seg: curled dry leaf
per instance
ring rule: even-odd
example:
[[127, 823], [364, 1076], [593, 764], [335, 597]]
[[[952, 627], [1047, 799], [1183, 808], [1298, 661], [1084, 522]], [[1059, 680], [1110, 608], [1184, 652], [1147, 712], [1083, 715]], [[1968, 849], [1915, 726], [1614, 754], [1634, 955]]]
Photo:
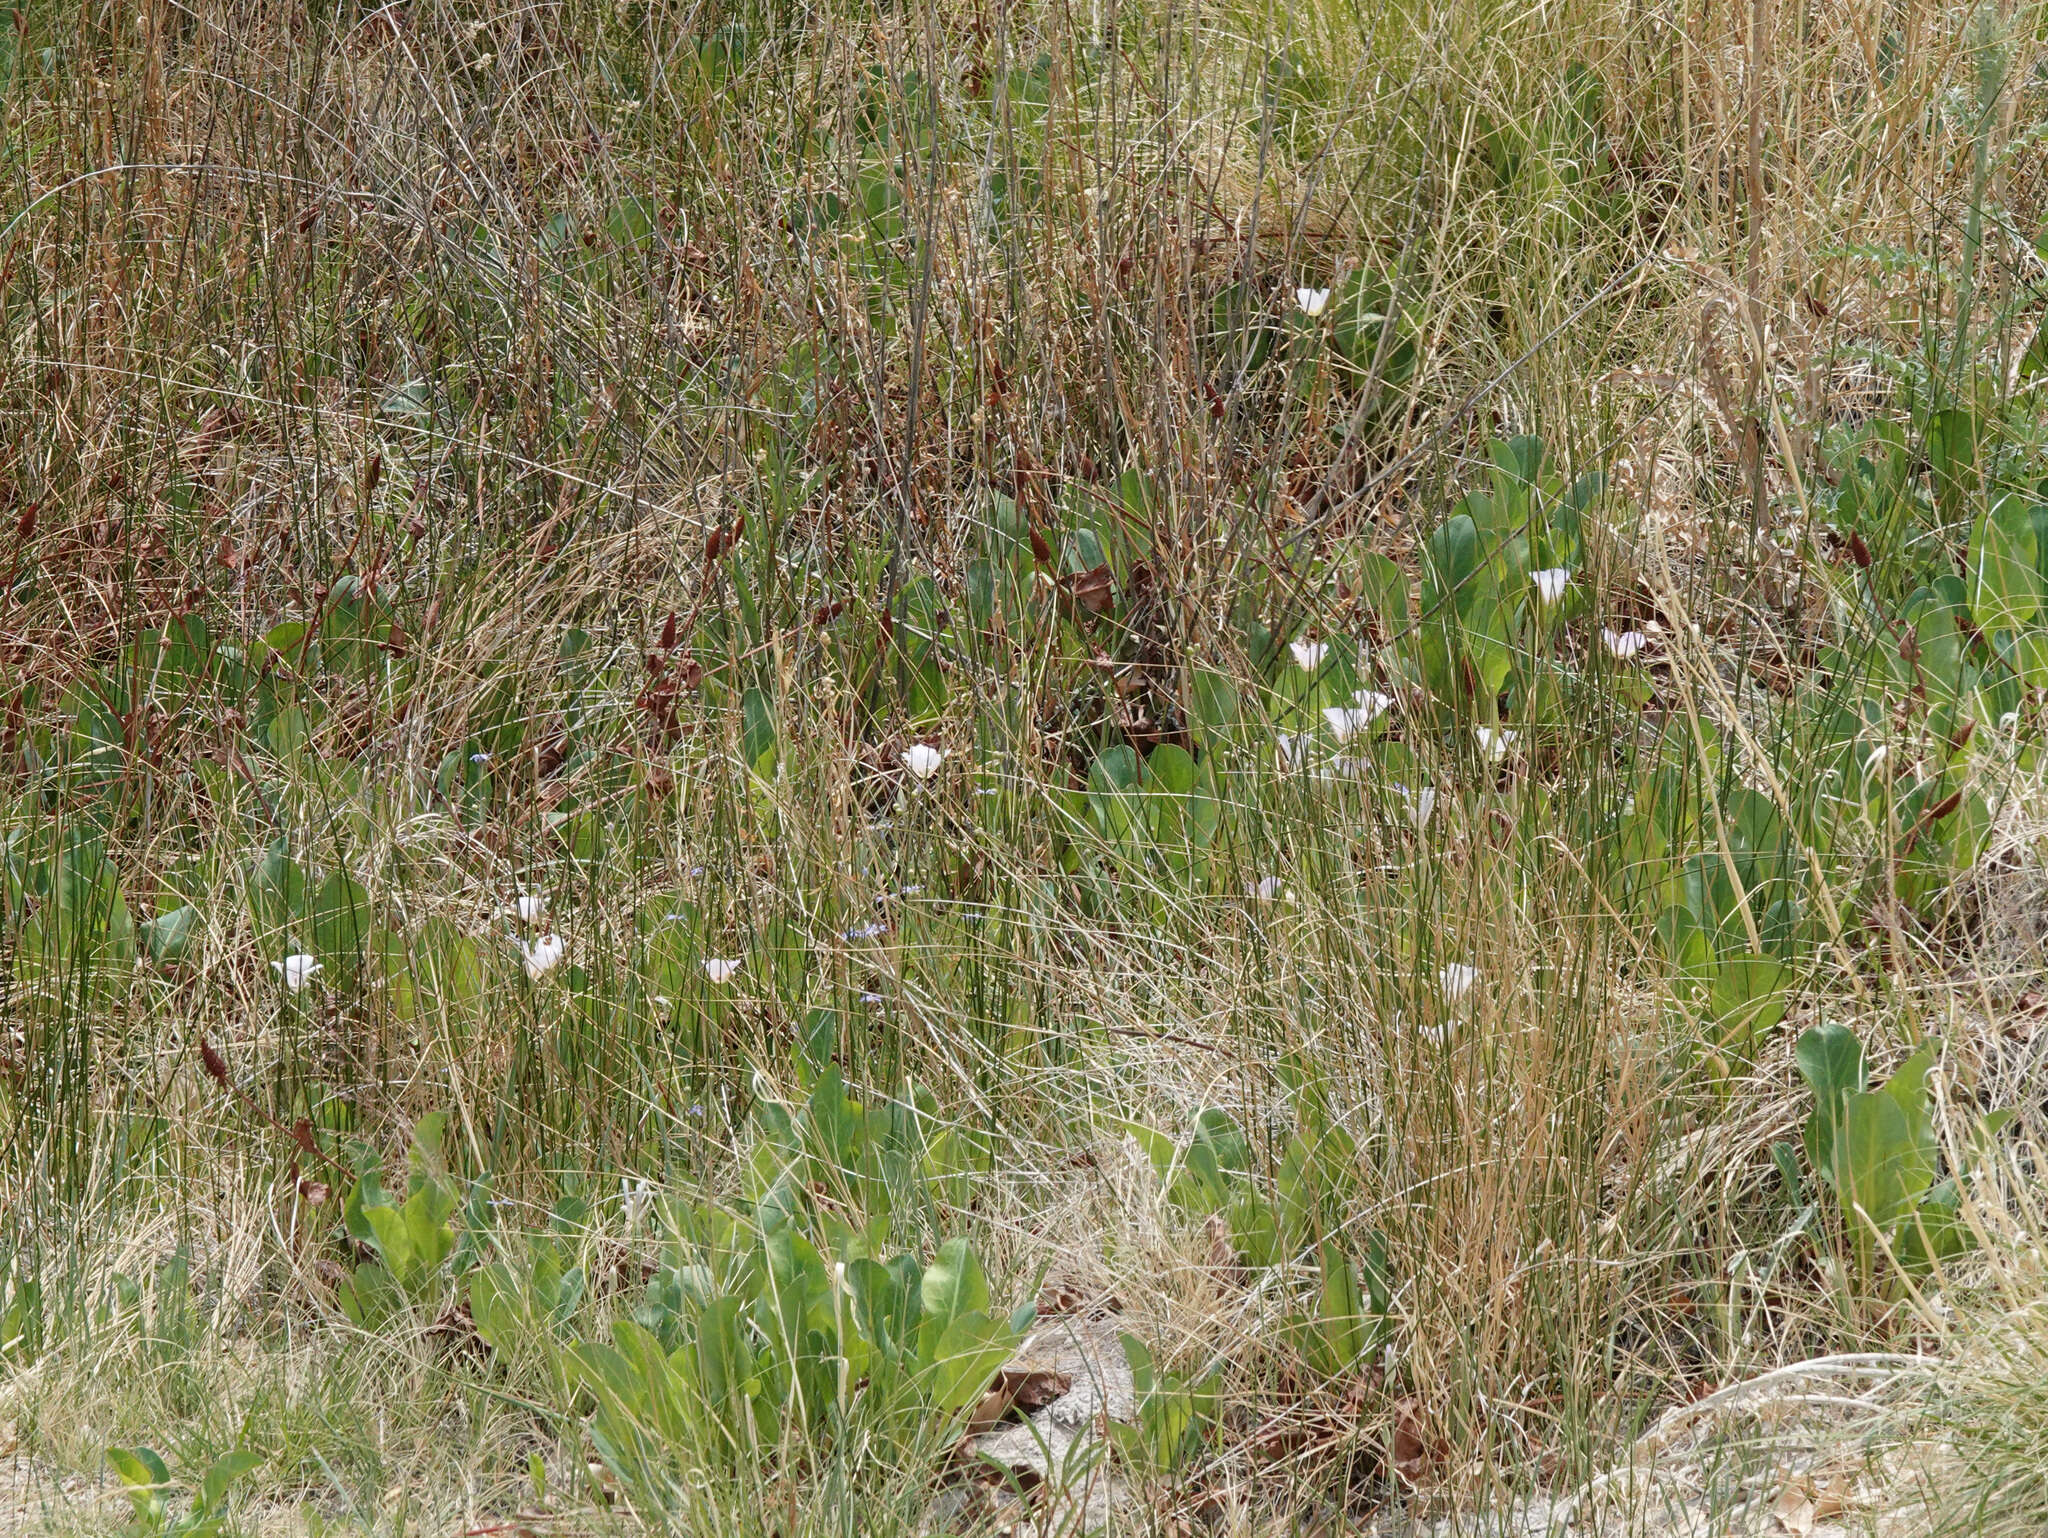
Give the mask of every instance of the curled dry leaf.
[[1041, 1409], [1070, 1392], [1073, 1382], [1069, 1374], [1049, 1369], [1029, 1369], [1006, 1367], [998, 1372], [992, 1384], [969, 1416], [964, 1436], [971, 1438], [991, 1429], [1006, 1419], [1031, 1413]]
[[1105, 563], [1090, 570], [1063, 579], [1073, 600], [1083, 609], [1094, 614], [1105, 613], [1114, 606], [1114, 594], [1112, 576], [1109, 566]]
[[1441, 1435], [1435, 1434], [1430, 1427], [1420, 1397], [1404, 1394], [1392, 1406], [1395, 1420], [1390, 1463], [1395, 1473], [1409, 1486], [1419, 1486], [1432, 1482], [1448, 1461], [1449, 1449]]
[[1231, 1240], [1228, 1224], [1222, 1213], [1212, 1213], [1205, 1226], [1207, 1245], [1206, 1266], [1213, 1280], [1224, 1290], [1236, 1290], [1244, 1285], [1246, 1277], [1237, 1252]]
[[1040, 1320], [1073, 1315], [1097, 1319], [1122, 1312], [1121, 1299], [1115, 1294], [1091, 1294], [1076, 1283], [1047, 1281], [1035, 1301], [1035, 1311]]

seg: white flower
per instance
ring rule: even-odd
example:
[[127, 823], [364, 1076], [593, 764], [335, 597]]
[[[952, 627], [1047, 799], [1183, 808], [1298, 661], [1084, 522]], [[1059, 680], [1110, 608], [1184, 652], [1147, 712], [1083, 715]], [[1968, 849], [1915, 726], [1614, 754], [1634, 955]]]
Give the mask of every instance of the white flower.
[[524, 924], [533, 924], [539, 922], [547, 907], [547, 898], [545, 894], [531, 893], [521, 893], [515, 900], [515, 911], [520, 922]]
[[1602, 643], [1616, 660], [1626, 661], [1632, 659], [1647, 645], [1647, 637], [1641, 632], [1634, 629], [1618, 632], [1604, 626], [1601, 632]]
[[937, 773], [946, 755], [943, 750], [918, 742], [904, 750], [900, 757], [902, 764], [920, 781], [927, 781]]
[[1410, 819], [1417, 832], [1423, 831], [1430, 820], [1437, 798], [1435, 788], [1426, 786], [1417, 791], [1405, 786], [1394, 787], [1407, 802]]
[[1370, 724], [1372, 716], [1363, 711], [1344, 707], [1327, 707], [1323, 712], [1334, 736], [1340, 741], [1346, 740], [1357, 732], [1366, 729]]
[[1482, 755], [1490, 762], [1499, 762], [1505, 758], [1519, 735], [1517, 730], [1482, 726], [1475, 728], [1475, 735]]
[[725, 959], [707, 958], [702, 963], [706, 975], [714, 984], [725, 985], [743, 966], [744, 958]]
[[566, 956], [566, 943], [558, 936], [549, 932], [529, 942], [518, 942], [525, 971], [530, 980], [537, 981], [559, 964]]
[[1289, 642], [1290, 650], [1297, 665], [1305, 671], [1313, 672], [1320, 668], [1328, 650], [1327, 643], [1305, 640]]
[[270, 964], [280, 976], [287, 990], [295, 994], [303, 991], [315, 976], [323, 970], [322, 963], [311, 955], [296, 952]]
[[621, 1197], [627, 1228], [634, 1229], [641, 1225], [651, 1210], [654, 1202], [654, 1192], [648, 1180], [643, 1177], [633, 1181], [621, 1180]]
[[1311, 319], [1319, 317], [1324, 310], [1331, 296], [1331, 290], [1327, 288], [1298, 287], [1295, 291], [1295, 299], [1302, 312]]
[[1479, 978], [1479, 971], [1474, 967], [1464, 963], [1451, 963], [1440, 969], [1438, 981], [1440, 993], [1445, 1002], [1454, 1005], [1460, 1002], [1470, 991]]
[[1355, 693], [1356, 707], [1329, 707], [1323, 711], [1334, 735], [1341, 741], [1367, 728], [1393, 704], [1391, 696], [1368, 689], [1361, 689]]
[[1263, 902], [1271, 902], [1279, 896], [1283, 889], [1282, 878], [1269, 874], [1247, 885], [1248, 893]]
[[1298, 735], [1279, 733], [1276, 737], [1276, 756], [1279, 768], [1283, 773], [1300, 769], [1304, 764], [1308, 745], [1306, 734]]
[[1531, 576], [1539, 597], [1544, 604], [1554, 604], [1562, 597], [1571, 576], [1570, 568], [1555, 567], [1534, 571]]

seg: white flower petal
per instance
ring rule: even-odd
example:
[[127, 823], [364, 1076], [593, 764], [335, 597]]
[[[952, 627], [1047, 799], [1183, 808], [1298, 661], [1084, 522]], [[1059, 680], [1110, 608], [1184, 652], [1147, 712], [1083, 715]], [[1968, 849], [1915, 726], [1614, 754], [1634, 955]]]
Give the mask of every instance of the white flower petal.
[[621, 1179], [621, 1196], [627, 1228], [638, 1228], [651, 1211], [654, 1200], [654, 1192], [649, 1182], [644, 1177], [633, 1181]]
[[1323, 713], [1333, 733], [1340, 742], [1369, 726], [1372, 717], [1363, 711], [1344, 707], [1326, 707]]
[[703, 961], [704, 972], [713, 984], [724, 985], [743, 967], [744, 958], [724, 959], [708, 958]]
[[1440, 969], [1438, 981], [1440, 994], [1446, 1003], [1457, 1004], [1469, 993], [1478, 980], [1479, 972], [1475, 967], [1464, 963], [1451, 963]]
[[1475, 728], [1475, 736], [1482, 755], [1490, 762], [1499, 762], [1506, 757], [1519, 735], [1517, 730], [1482, 726]]
[[920, 781], [927, 781], [937, 773], [946, 755], [944, 750], [926, 744], [916, 743], [905, 749], [901, 755], [901, 763]]
[[537, 981], [560, 964], [566, 954], [566, 943], [558, 936], [549, 932], [529, 942], [519, 942], [524, 969], [530, 980]]
[[1305, 671], [1313, 672], [1320, 668], [1328, 651], [1327, 643], [1305, 640], [1300, 640], [1288, 643], [1295, 663]]
[[1603, 626], [1601, 637], [1603, 644], [1609, 653], [1618, 660], [1627, 661], [1638, 655], [1647, 644], [1647, 637], [1640, 631], [1634, 629], [1618, 632]]
[[294, 953], [271, 963], [288, 991], [295, 994], [304, 990], [315, 976], [323, 970], [322, 963], [314, 956], [302, 953]]
[[524, 924], [533, 924], [538, 922], [545, 913], [548, 901], [545, 894], [535, 893], [521, 893], [515, 900], [515, 911], [520, 922]]
[[1331, 296], [1331, 290], [1327, 288], [1315, 288], [1303, 286], [1294, 290], [1297, 304], [1304, 314], [1311, 318], [1319, 317], [1323, 312]]
[[1536, 588], [1540, 600], [1546, 604], [1556, 603], [1564, 594], [1572, 573], [1568, 567], [1553, 567], [1532, 572], [1531, 579]]
[[1426, 828], [1432, 816], [1437, 797], [1434, 787], [1426, 786], [1417, 791], [1405, 786], [1395, 787], [1408, 803], [1409, 817], [1416, 831], [1421, 832]]

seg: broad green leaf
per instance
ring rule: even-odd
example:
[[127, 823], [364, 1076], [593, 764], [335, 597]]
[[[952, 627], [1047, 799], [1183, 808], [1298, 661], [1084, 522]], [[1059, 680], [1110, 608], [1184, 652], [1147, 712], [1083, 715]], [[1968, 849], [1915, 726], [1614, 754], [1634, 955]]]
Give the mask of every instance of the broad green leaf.
[[1368, 551], [1361, 560], [1361, 596], [1377, 615], [1384, 633], [1391, 638], [1406, 629], [1409, 619], [1408, 577], [1399, 565], [1383, 554]]
[[976, 1401], [986, 1391], [991, 1379], [1017, 1343], [1006, 1322], [981, 1311], [969, 1311], [952, 1319], [926, 1354], [929, 1389], [935, 1408], [944, 1413], [954, 1412]]
[[107, 1455], [124, 1484], [132, 1488], [170, 1485], [170, 1474], [160, 1456], [149, 1448], [141, 1447], [133, 1449], [112, 1448]]
[[312, 902], [310, 933], [313, 950], [327, 967], [330, 976], [347, 975], [358, 966], [372, 919], [370, 898], [362, 884], [343, 871], [335, 871], [322, 884]]
[[1710, 996], [1714, 1032], [1719, 1043], [1746, 1050], [1781, 1022], [1787, 1010], [1792, 972], [1782, 963], [1768, 956], [1749, 954], [1724, 959], [1716, 965]]
[[200, 925], [198, 911], [189, 904], [166, 911], [147, 921], [141, 926], [149, 954], [153, 960], [163, 965], [180, 965], [196, 960], [199, 952]]
[[401, 1209], [416, 1269], [411, 1278], [400, 1277], [414, 1287], [422, 1285], [437, 1270], [453, 1251], [457, 1238], [449, 1221], [459, 1204], [453, 1190], [438, 1182], [431, 1183], [410, 1197]]
[[986, 1280], [966, 1238], [953, 1238], [943, 1243], [921, 1279], [920, 1294], [925, 1319], [922, 1328], [931, 1339], [939, 1339], [955, 1320], [969, 1313], [987, 1310], [991, 1298]]
[[1195, 722], [1212, 735], [1224, 732], [1237, 723], [1241, 710], [1236, 690], [1224, 675], [1209, 670], [1195, 672], [1190, 685], [1191, 705]]
[[2018, 496], [1999, 497], [1979, 518], [1971, 535], [1969, 550], [1969, 600], [1972, 617], [1980, 630], [2021, 635], [2039, 619], [2043, 586], [2037, 563], [2037, 543], [2030, 509]]
[[748, 689], [741, 698], [742, 725], [741, 754], [746, 765], [756, 773], [766, 776], [773, 772], [778, 752], [777, 727], [772, 703], [766, 691], [757, 687]]
[[1907, 1118], [1895, 1098], [1879, 1092], [1851, 1096], [1844, 1104], [1833, 1151], [1836, 1187], [1846, 1210], [1860, 1210], [1867, 1222], [1881, 1232], [1889, 1231], [1931, 1181], [1931, 1168], [1915, 1144]]
[[1173, 796], [1183, 796], [1192, 791], [1198, 780], [1198, 770], [1193, 758], [1179, 746], [1169, 743], [1155, 746], [1144, 762], [1143, 777], [1146, 788]]
[[1366, 1305], [1355, 1268], [1349, 1258], [1332, 1242], [1321, 1246], [1322, 1283], [1318, 1303], [1318, 1318], [1325, 1359], [1323, 1364], [1328, 1372], [1341, 1373], [1350, 1368], [1364, 1351], [1367, 1339]]
[[210, 1466], [202, 1478], [196, 1504], [199, 1513], [212, 1513], [219, 1507], [232, 1484], [245, 1475], [262, 1466], [265, 1461], [264, 1455], [243, 1448], [223, 1455]]
[[1842, 1109], [1849, 1098], [1866, 1090], [1867, 1072], [1862, 1045], [1852, 1030], [1838, 1024], [1829, 1023], [1807, 1029], [1795, 1045], [1795, 1059], [1814, 1096], [1815, 1104], [1804, 1129], [1803, 1140], [1810, 1165], [1823, 1180], [1833, 1185], [1835, 1162], [1833, 1150]]

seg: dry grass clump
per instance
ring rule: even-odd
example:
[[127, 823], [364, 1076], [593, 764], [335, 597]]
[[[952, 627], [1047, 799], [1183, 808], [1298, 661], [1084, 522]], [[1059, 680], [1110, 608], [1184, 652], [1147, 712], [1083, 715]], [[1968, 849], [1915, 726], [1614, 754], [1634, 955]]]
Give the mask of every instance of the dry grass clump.
[[[1889, 879], [1905, 834], [1871, 814], [1813, 867], [1790, 1011], [1753, 1045], [1712, 1042], [1671, 941], [1620, 909], [1606, 846], [1664, 763], [1704, 790], [1703, 851], [1664, 897], [1740, 872], [1721, 806], [1745, 791], [1786, 818], [1846, 792], [1785, 722], [1851, 680], [1851, 645], [1910, 660], [1833, 507], [1849, 434], [1975, 391], [2005, 414], [1985, 461], [2028, 462], [2043, 195], [2039, 6], [1396, 3], [1379, 9], [541, 4], [510, 11], [245, 0], [64, 12], [29, 0], [0, 59], [0, 357], [0, 862], [0, 1404], [51, 1503], [19, 1521], [84, 1532], [114, 1525], [107, 1449], [162, 1442], [179, 1476], [246, 1442], [268, 1460], [242, 1515], [277, 1531], [918, 1531], [965, 1459], [861, 1421], [850, 1383], [822, 1452], [781, 1443], [731, 1468], [668, 1427], [705, 1476], [664, 1507], [594, 1437], [587, 1363], [684, 1243], [640, 1208], [658, 1195], [766, 1229], [767, 1112], [838, 1070], [877, 1117], [914, 1112], [951, 1141], [886, 1225], [818, 1181], [840, 1254], [972, 1237], [1004, 1306], [1041, 1292], [1147, 1340], [1165, 1370], [1216, 1389], [1194, 1453], [1114, 1461], [1134, 1524], [1334, 1530], [1393, 1505], [1455, 1523], [1573, 1491], [1586, 1518], [1643, 1533], [1742, 1519], [1810, 1536], [1905, 1479], [1899, 1461], [1834, 1492], [1847, 1445], [1920, 1445], [1943, 1474], [1922, 1517], [1999, 1538], [2048, 1519], [2032, 1449], [2040, 1307], [2021, 1157], [1968, 1192], [1979, 1255], [1859, 1293], [1839, 1212], [1784, 1175], [1809, 1107], [1792, 1044], [1808, 1024], [1854, 1024], [1882, 1076], [1939, 1027], [1945, 1136], [1997, 1105], [2040, 1138], [2039, 698], [1970, 729], [1995, 833], [1941, 903], [1908, 912]], [[1403, 665], [1428, 537], [1519, 433], [1610, 481], [1585, 504], [1571, 616], [1534, 660], [1563, 703], [1512, 728], [1472, 672], [1437, 701]], [[342, 1288], [380, 1250], [341, 1214], [366, 1171], [397, 1187], [412, 1127], [444, 1111], [469, 1264], [563, 1251], [589, 1283], [519, 1346], [485, 1344], [456, 1290], [367, 1325]], [[98, 971], [59, 944], [83, 846], [118, 876], [128, 949]], [[1158, 832], [1159, 781], [1108, 786], [1114, 754], [1209, 774], [1200, 860]], [[1318, 1357], [1337, 1262], [1383, 1255], [1373, 1350]], [[1299, 1143], [1334, 1152], [1296, 1203], [1294, 1251], [1255, 1265], [1239, 1219], [1281, 1191]], [[1358, 668], [1361, 753], [1303, 749], [1335, 710], [1288, 642]], [[1201, 1127], [1238, 1136], [1221, 1207], [1177, 1185]], [[1887, 787], [1942, 746], [1902, 685]], [[234, 670], [175, 676], [156, 640], [197, 627]], [[135, 925], [185, 908], [194, 928], [177, 955]], [[285, 956], [353, 954], [294, 988]], [[1606, 626], [1642, 629], [1640, 655], [1598, 650]]]

